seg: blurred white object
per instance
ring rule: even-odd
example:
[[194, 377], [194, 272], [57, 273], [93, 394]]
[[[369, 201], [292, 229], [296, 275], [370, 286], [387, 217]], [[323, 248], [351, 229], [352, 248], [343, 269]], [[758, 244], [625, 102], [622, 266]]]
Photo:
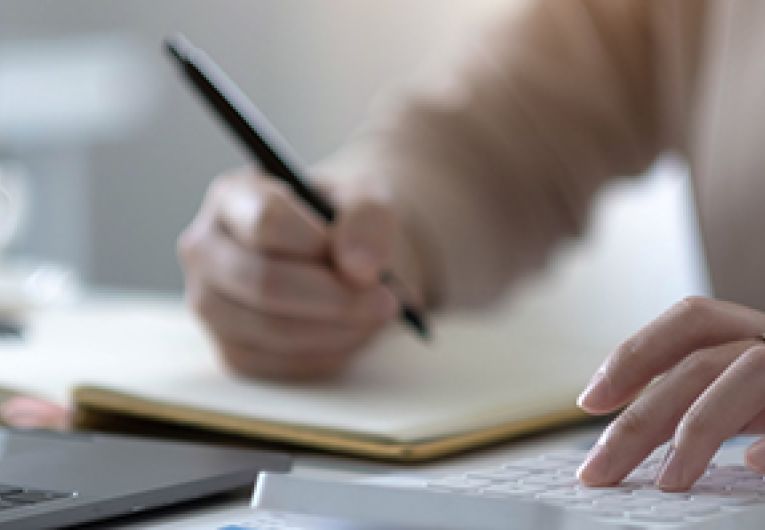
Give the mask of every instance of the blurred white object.
[[148, 67], [139, 46], [130, 38], [118, 36], [96, 36], [54, 41], [20, 42], [0, 47], [0, 145], [16, 147], [23, 146], [87, 144], [107, 138], [118, 138], [128, 129], [140, 123], [151, 110], [155, 89], [154, 76]]
[[8, 246], [15, 240], [23, 229], [23, 225], [26, 217], [28, 204], [28, 191], [24, 169], [20, 164], [0, 162], [0, 255], [1, 257]]
[[20, 163], [0, 163], [0, 318], [20, 319], [30, 310], [72, 299], [77, 289], [73, 273], [60, 265], [22, 262], [18, 260], [9, 260], [6, 251], [23, 230], [29, 204], [29, 196], [25, 169]]
[[0, 319], [24, 320], [29, 312], [38, 309], [70, 303], [77, 298], [80, 290], [76, 275], [69, 269], [60, 265], [48, 263], [36, 263], [20, 261], [0, 262]]

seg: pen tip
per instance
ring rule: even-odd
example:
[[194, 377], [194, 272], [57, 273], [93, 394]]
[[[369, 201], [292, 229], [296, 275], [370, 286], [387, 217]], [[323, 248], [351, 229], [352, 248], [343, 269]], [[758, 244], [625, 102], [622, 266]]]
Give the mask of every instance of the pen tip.
[[405, 306], [402, 309], [405, 320], [411, 324], [423, 340], [430, 340], [431, 336], [430, 332], [422, 317], [412, 308]]

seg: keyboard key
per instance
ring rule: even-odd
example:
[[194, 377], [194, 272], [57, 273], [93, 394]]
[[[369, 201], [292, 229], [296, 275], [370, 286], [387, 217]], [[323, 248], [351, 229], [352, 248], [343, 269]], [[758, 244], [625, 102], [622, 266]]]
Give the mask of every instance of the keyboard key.
[[556, 490], [549, 490], [538, 493], [535, 497], [542, 500], [559, 501], [571, 501], [576, 502], [583, 501], [592, 504], [590, 500], [583, 498], [578, 492], [568, 489], [560, 489]]
[[517, 481], [519, 479], [529, 476], [530, 474], [524, 470], [491, 469], [493, 470], [484, 470], [466, 473], [466, 477], [492, 481], [501, 482]]
[[676, 523], [684, 521], [684, 517], [680, 515], [662, 513], [652, 510], [645, 510], [641, 511], [629, 512], [626, 517], [632, 521], [648, 523]]
[[684, 501], [691, 498], [691, 494], [683, 492], [665, 492], [654, 487], [644, 487], [633, 490], [632, 495], [636, 497], [644, 498], [659, 499], [667, 501]]
[[454, 491], [463, 492], [476, 491], [484, 487], [491, 485], [491, 481], [483, 479], [470, 478], [465, 476], [458, 476], [454, 477], [449, 477], [439, 480], [435, 480], [428, 483], [428, 488], [445, 491]]
[[26, 490], [2, 495], [0, 498], [5, 501], [14, 502], [21, 504], [30, 504], [50, 500], [58, 497], [54, 494], [46, 491], [30, 490]]
[[700, 503], [689, 500], [687, 501], [673, 502], [654, 505], [654, 510], [660, 513], [669, 514], [673, 514], [685, 516], [693, 516], [697, 517], [711, 514], [720, 511], [721, 507], [719, 505], [712, 503]]

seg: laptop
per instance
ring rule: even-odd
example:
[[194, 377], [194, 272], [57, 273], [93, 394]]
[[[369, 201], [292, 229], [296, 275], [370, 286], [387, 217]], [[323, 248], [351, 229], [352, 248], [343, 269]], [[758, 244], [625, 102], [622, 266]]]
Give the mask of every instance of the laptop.
[[200, 445], [190, 443], [159, 441], [98, 434], [0, 429], [0, 530], [58, 528], [97, 521], [221, 493], [253, 484], [260, 471], [288, 471], [292, 465], [290, 457], [282, 453]]

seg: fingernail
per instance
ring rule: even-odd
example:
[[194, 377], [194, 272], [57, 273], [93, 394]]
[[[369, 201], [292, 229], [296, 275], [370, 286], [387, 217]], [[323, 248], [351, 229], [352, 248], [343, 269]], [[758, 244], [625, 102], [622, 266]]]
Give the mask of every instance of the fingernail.
[[591, 485], [599, 485], [607, 482], [611, 465], [611, 458], [606, 446], [598, 442], [590, 451], [585, 460], [579, 468], [576, 474], [577, 478], [586, 484]]
[[384, 287], [380, 287], [376, 296], [376, 309], [377, 313], [382, 319], [386, 320], [396, 315], [399, 309], [399, 302], [390, 290]]
[[760, 473], [765, 473], [765, 440], [759, 440], [749, 447], [746, 453], [746, 461], [749, 467]]
[[580, 395], [577, 400], [577, 405], [581, 408], [585, 409], [597, 406], [600, 403], [606, 401], [608, 394], [608, 386], [605, 377], [605, 370], [601, 367], [593, 376], [585, 389]]
[[656, 485], [663, 490], [674, 490], [683, 487], [684, 471], [684, 467], [680, 458], [678, 458], [674, 445], [670, 445], [666, 452], [656, 480]]
[[366, 280], [373, 280], [375, 275], [375, 271], [377, 267], [376, 261], [370, 252], [361, 247], [353, 247], [346, 252], [343, 258], [345, 266], [355, 275]]

